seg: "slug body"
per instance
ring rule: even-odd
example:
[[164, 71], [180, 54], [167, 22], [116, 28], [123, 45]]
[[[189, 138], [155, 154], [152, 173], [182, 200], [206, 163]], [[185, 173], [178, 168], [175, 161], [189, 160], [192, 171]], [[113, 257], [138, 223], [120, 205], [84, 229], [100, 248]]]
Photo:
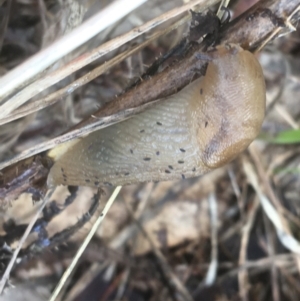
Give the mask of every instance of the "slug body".
[[197, 176], [224, 165], [232, 160], [248, 146], [259, 133], [265, 113], [265, 84], [261, 66], [252, 54], [235, 45], [220, 46], [208, 53], [209, 61], [205, 76], [194, 81], [179, 92], [163, 100], [150, 109], [122, 122], [94, 132], [70, 145], [65, 152], [51, 150], [48, 155], [54, 159], [54, 164], [50, 171], [48, 178], [48, 186], [60, 185], [97, 186], [109, 185], [114, 186], [150, 181], [172, 180]]

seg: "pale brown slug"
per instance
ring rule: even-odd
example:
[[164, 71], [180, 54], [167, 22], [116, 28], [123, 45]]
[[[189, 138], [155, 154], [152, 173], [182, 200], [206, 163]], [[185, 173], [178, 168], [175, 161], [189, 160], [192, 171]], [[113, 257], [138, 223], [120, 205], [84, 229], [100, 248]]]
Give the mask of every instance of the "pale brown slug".
[[204, 55], [209, 61], [205, 76], [194, 81], [176, 94], [166, 98], [148, 110], [122, 122], [94, 132], [83, 138], [71, 143], [63, 152], [55, 149], [48, 154], [55, 162], [49, 173], [48, 180], [48, 186], [60, 185], [99, 186], [108, 185], [115, 186], [150, 181], [172, 180], [197, 176], [224, 165], [232, 160], [248, 146], [259, 133], [265, 112], [265, 83], [261, 67], [254, 55], [233, 44], [224, 46], [220, 46]]

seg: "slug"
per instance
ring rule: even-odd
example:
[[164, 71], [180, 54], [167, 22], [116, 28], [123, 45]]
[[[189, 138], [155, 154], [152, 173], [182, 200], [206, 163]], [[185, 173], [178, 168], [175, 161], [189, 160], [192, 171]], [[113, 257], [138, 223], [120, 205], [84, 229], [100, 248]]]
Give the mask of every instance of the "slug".
[[177, 93], [160, 101], [153, 107], [129, 119], [100, 130], [94, 132], [83, 138], [70, 143], [66, 148], [51, 151], [47, 154], [55, 161], [48, 175], [48, 183], [49, 187], [57, 185], [100, 186], [106, 185], [110, 186], [123, 185], [143, 182], [182, 179], [201, 175], [226, 164], [247, 148], [259, 133], [265, 115], [265, 83], [261, 67], [254, 55], [238, 46], [233, 44], [227, 44], [216, 48], [203, 56], [209, 61], [205, 75], [194, 81]]

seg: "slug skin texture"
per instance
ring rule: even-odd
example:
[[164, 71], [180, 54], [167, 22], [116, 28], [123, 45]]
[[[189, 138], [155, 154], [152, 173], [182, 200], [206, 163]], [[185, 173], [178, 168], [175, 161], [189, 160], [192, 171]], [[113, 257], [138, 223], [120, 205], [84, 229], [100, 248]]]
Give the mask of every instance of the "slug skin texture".
[[94, 132], [83, 138], [70, 143], [68, 147], [58, 147], [52, 150], [48, 154], [55, 162], [48, 175], [48, 183], [49, 187], [58, 185], [99, 186], [107, 185], [112, 186], [152, 181], [172, 180], [198, 176], [224, 165], [232, 160], [246, 148], [258, 136], [265, 114], [265, 83], [261, 67], [254, 55], [236, 45], [231, 45], [220, 46], [206, 54], [209, 58], [206, 75], [194, 81], [179, 92], [162, 100], [150, 109], [122, 122]]

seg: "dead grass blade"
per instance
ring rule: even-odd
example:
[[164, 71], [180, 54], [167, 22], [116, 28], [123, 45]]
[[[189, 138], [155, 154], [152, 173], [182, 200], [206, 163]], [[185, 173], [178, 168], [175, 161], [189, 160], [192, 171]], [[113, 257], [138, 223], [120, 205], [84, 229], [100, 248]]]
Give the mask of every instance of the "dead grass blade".
[[[123, 17], [147, 0], [133, 0], [129, 2], [126, 0], [117, 0], [71, 32], [70, 34], [66, 35], [16, 68], [1, 78], [0, 83], [1, 88], [0, 97], [2, 103], [6, 97], [19, 87], [27, 83], [32, 78], [37, 75], [55, 62], [93, 37], [98, 33]], [[2, 112], [0, 117], [3, 117], [17, 107], [17, 103], [12, 104], [9, 100], [3, 108], [7, 108], [7, 113]]]
[[[186, 5], [171, 11], [139, 27], [134, 29], [127, 33], [104, 44], [87, 54], [85, 54], [69, 63], [65, 66], [49, 74], [26, 87], [21, 91], [16, 94], [3, 104], [0, 108], [0, 118], [3, 118], [30, 99], [74, 72], [106, 54], [157, 26], [177, 16], [198, 4], [202, 4], [202, 10], [219, 1], [215, 0], [206, 1], [204, 0], [195, 0]], [[88, 40], [87, 37], [92, 37], [90, 32], [88, 36], [85, 32], [91, 28], [99, 27], [97, 31], [94, 35], [100, 31], [99, 29], [105, 29], [104, 25], [109, 26], [129, 12], [129, 8], [134, 8], [138, 5], [142, 4], [146, 0], [129, 1], [133, 4], [123, 9], [123, 7], [127, 1], [120, 0], [113, 3], [110, 8], [112, 12], [104, 10], [100, 12], [102, 14], [96, 18], [106, 23], [102, 24], [102, 26], [95, 24], [90, 25], [91, 20], [84, 23], [69, 34], [64, 36], [63, 41], [69, 45], [74, 45], [72, 48], [68, 47], [64, 48], [65, 44], [60, 45], [60, 40], [47, 48], [43, 51], [50, 57], [49, 51], [56, 53], [62, 53], [62, 55], [52, 55], [52, 59], [48, 61], [44, 58], [37, 57], [35, 64], [40, 68], [35, 72], [33, 68], [24, 64], [9, 73], [0, 80], [0, 86], [5, 87], [0, 93], [2, 100], [16, 88], [33, 76], [40, 72], [64, 55], [68, 53]], [[21, 67], [27, 69], [26, 73], [26, 78], [21, 79]], [[85, 36], [84, 40], [78, 43], [78, 36]], [[27, 64], [31, 64], [35, 66], [32, 62], [35, 58], [28, 59]], [[116, 8], [118, 12], [122, 11], [122, 13], [115, 14]], [[114, 20], [110, 16], [116, 14]], [[55, 46], [58, 49], [51, 49]], [[12, 75], [16, 79], [11, 79]], [[110, 19], [109, 23], [106, 18]], [[36, 55], [41, 57], [41, 54]], [[102, 17], [104, 13], [105, 18]]]

